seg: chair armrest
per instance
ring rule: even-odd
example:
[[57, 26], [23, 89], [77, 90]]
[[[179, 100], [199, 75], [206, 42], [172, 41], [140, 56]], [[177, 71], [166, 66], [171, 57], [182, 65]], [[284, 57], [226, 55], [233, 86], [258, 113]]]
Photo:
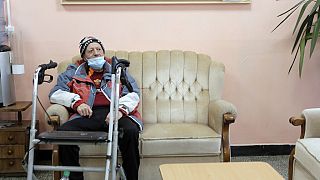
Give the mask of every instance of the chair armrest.
[[309, 109], [306, 109], [302, 112], [302, 116], [305, 120], [305, 133], [304, 138], [315, 137], [320, 137], [320, 108], [313, 108]]
[[235, 115], [234, 115], [230, 113], [225, 113], [223, 116], [223, 124], [222, 137], [223, 155], [223, 161], [226, 162], [230, 162], [231, 156], [230, 143], [229, 126], [230, 124], [235, 122]]
[[231, 156], [230, 150], [229, 135], [229, 124], [234, 123], [237, 115], [237, 113], [236, 109], [234, 105], [226, 101], [222, 100], [218, 100], [210, 102], [209, 107], [209, 126], [214, 129], [217, 133], [222, 134], [222, 145], [221, 143], [222, 148], [221, 148], [223, 155], [223, 161], [226, 162], [230, 162]]
[[305, 132], [305, 119], [304, 117], [300, 117], [292, 116], [294, 117], [290, 117], [289, 121], [292, 125], [297, 126], [301, 126], [300, 139], [304, 138]]
[[225, 113], [223, 116], [224, 124], [230, 124], [235, 122], [235, 118], [236, 118], [234, 114], [229, 113]]
[[[236, 118], [237, 114], [237, 111], [235, 106], [229, 102], [224, 100], [214, 100], [216, 101], [211, 101], [209, 105], [209, 123], [208, 121], [209, 126], [213, 129], [218, 133], [221, 134], [222, 132], [223, 123], [226, 122], [228, 122], [233, 123]], [[225, 114], [229, 114], [227, 115], [225, 117]]]
[[295, 117], [291, 117], [289, 120], [290, 123], [295, 126], [301, 126], [301, 131], [300, 138], [319, 137], [320, 137], [320, 108], [312, 108], [310, 109], [306, 109], [303, 111], [301, 116]]
[[[66, 107], [63, 106], [58, 104], [53, 104], [47, 108], [47, 114], [45, 115], [45, 119], [49, 125], [57, 126], [66, 122], [69, 118], [69, 113], [66, 108]], [[48, 114], [50, 117], [50, 118], [46, 115]]]
[[292, 125], [297, 126], [301, 126], [305, 124], [305, 118], [303, 117], [296, 117], [294, 116], [290, 118], [289, 121]]

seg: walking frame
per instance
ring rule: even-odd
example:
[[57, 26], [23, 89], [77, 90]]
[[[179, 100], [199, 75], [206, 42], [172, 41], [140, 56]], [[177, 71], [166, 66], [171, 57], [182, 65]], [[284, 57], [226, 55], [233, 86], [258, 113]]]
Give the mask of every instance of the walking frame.
[[[130, 62], [123, 59], [118, 59], [114, 56], [112, 57], [111, 74], [112, 88], [111, 92], [110, 113], [110, 117], [108, 133], [104, 132], [81, 132], [82, 137], [78, 139], [73, 139], [68, 141], [68, 137], [64, 139], [57, 139], [49, 137], [36, 138], [37, 131], [36, 126], [36, 106], [37, 102], [38, 86], [44, 82], [50, 83], [54, 78], [50, 75], [45, 74], [45, 70], [57, 67], [57, 63], [51, 61], [47, 64], [43, 64], [39, 65], [34, 74], [33, 79], [32, 113], [31, 127], [30, 132], [29, 148], [26, 153], [23, 165], [27, 173], [27, 180], [38, 180], [34, 173], [35, 170], [42, 171], [66, 171], [89, 172], [105, 172], [105, 180], [115, 180], [118, 176], [122, 180], [126, 179], [124, 171], [121, 165], [117, 163], [118, 155], [117, 157], [118, 145], [118, 118], [119, 102], [120, 82], [127, 87], [130, 92], [132, 91], [132, 87], [127, 81], [125, 74], [126, 68], [129, 67]], [[67, 166], [34, 165], [34, 149], [37, 144], [49, 144], [72, 145], [89, 144], [106, 143], [107, 145], [106, 160], [105, 167], [89, 167]], [[87, 133], [99, 133], [104, 138], [93, 139], [87, 140], [88, 138], [82, 136], [91, 136]], [[70, 131], [58, 131], [62, 134], [70, 134]], [[45, 76], [49, 76], [50, 80], [44, 80]], [[28, 154], [28, 162], [26, 165], [26, 158]]]

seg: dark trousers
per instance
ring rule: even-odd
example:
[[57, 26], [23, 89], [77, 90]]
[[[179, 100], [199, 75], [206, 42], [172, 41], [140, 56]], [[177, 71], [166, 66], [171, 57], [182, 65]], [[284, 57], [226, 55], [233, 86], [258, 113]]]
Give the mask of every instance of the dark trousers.
[[[122, 166], [124, 169], [126, 176], [128, 180], [138, 180], [138, 171], [140, 163], [138, 146], [139, 130], [138, 126], [129, 118], [125, 116], [119, 119], [118, 124], [119, 135], [118, 142], [119, 148], [121, 152], [123, 162]], [[79, 118], [71, 120], [65, 123], [58, 128], [58, 130], [63, 131], [108, 131], [108, 126], [105, 121], [106, 116], [109, 112], [109, 107], [94, 107], [92, 116], [90, 118], [84, 117]], [[79, 161], [79, 152], [80, 148], [75, 145], [59, 145], [59, 153], [60, 163], [64, 166], [80, 166]], [[83, 172], [70, 172], [70, 180], [83, 180]]]

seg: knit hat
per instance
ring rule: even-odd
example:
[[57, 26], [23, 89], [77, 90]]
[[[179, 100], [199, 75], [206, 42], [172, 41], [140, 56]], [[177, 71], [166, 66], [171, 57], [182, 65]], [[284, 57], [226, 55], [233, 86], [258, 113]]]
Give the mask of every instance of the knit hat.
[[104, 47], [101, 41], [96, 38], [92, 36], [88, 36], [86, 37], [85, 37], [81, 40], [79, 44], [81, 58], [84, 55], [85, 51], [89, 44], [95, 42], [99, 43], [104, 53], [105, 51]]

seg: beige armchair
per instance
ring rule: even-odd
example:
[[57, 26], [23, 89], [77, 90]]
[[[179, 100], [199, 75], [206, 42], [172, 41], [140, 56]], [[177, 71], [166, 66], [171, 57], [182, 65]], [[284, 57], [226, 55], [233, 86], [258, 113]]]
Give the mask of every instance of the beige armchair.
[[[159, 165], [164, 163], [187, 162], [230, 161], [229, 130], [229, 124], [234, 122], [237, 114], [235, 106], [228, 102], [222, 99], [225, 68], [223, 64], [212, 60], [209, 56], [189, 51], [173, 51], [163, 50], [158, 52], [152, 51], [143, 52], [109, 51], [106, 52], [106, 56], [111, 57], [115, 55], [119, 58], [127, 59], [131, 62], [129, 70], [130, 74], [136, 79], [141, 91], [141, 103], [139, 107], [144, 123], [144, 129], [140, 137], [140, 152], [141, 156], [140, 179], [149, 180], [160, 179]], [[103, 166], [105, 154], [105, 146], [101, 147], [87, 147], [81, 147], [80, 158], [81, 163], [87, 165], [91, 163], [95, 165], [99, 162]], [[64, 111], [63, 108], [56, 110], [58, 105], [54, 105], [48, 108], [49, 115], [59, 115], [61, 120], [67, 120], [67, 114], [61, 116], [60, 112]], [[72, 63], [72, 61], [67, 62], [63, 62], [59, 64], [59, 73], [65, 69], [67, 64]], [[94, 179], [93, 174], [88, 173], [84, 176], [88, 179]]]
[[320, 108], [314, 108], [312, 109], [307, 109], [303, 111], [301, 116], [297, 117], [290, 117], [289, 122], [295, 126], [301, 126], [301, 130], [300, 139], [297, 140], [295, 148], [291, 153], [289, 159], [289, 169], [288, 180], [315, 180], [319, 179], [320, 175]]

